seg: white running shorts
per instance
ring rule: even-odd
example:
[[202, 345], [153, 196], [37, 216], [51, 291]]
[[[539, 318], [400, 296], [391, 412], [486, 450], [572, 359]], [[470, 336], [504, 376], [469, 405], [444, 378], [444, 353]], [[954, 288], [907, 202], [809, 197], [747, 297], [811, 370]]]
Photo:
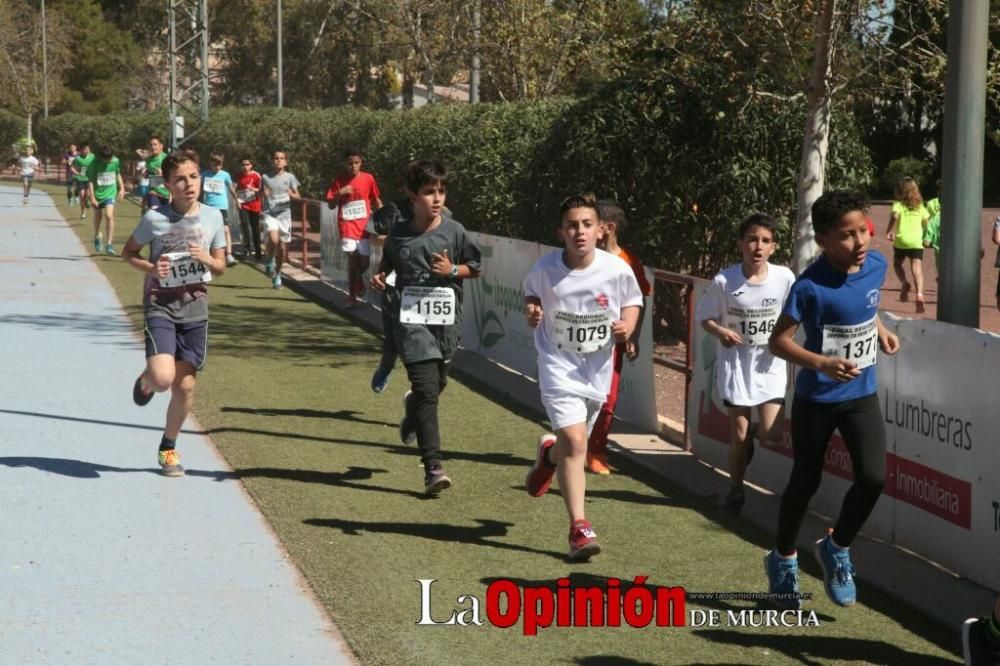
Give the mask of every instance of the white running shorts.
[[576, 424], [585, 423], [589, 435], [596, 421], [603, 403], [595, 400], [569, 395], [549, 395], [543, 394], [541, 398], [553, 430], [559, 430]]
[[341, 248], [344, 253], [351, 253], [356, 251], [360, 256], [370, 256], [370, 243], [368, 238], [360, 239], [353, 239], [341, 238]]
[[275, 231], [279, 231], [279, 240], [286, 243], [291, 241], [291, 218], [278, 218], [265, 214], [261, 217], [267, 232]]

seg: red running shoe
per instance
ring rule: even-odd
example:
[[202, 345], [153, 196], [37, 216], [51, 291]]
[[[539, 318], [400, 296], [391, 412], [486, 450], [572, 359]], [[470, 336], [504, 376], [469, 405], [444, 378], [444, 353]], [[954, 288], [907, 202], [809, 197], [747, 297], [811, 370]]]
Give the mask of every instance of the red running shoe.
[[527, 492], [534, 497], [539, 497], [545, 494], [551, 485], [555, 471], [555, 467], [546, 461], [546, 451], [556, 443], [556, 436], [552, 434], [545, 434], [538, 440], [536, 461], [528, 473], [525, 482]]
[[577, 520], [572, 524], [568, 538], [569, 544], [568, 559], [574, 561], [581, 561], [586, 560], [600, 553], [601, 547], [597, 541], [596, 536], [591, 523], [586, 520]]

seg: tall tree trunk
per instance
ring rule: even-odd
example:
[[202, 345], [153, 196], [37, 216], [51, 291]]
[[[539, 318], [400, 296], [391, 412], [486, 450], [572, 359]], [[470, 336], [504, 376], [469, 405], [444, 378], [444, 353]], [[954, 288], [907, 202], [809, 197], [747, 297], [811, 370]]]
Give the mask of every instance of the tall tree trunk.
[[823, 192], [830, 131], [832, 99], [831, 79], [833, 24], [837, 0], [823, 0], [816, 15], [816, 36], [808, 98], [808, 108], [802, 147], [797, 196], [798, 209], [796, 220], [792, 262], [794, 271], [799, 274], [814, 260], [818, 253], [811, 221], [811, 207]]

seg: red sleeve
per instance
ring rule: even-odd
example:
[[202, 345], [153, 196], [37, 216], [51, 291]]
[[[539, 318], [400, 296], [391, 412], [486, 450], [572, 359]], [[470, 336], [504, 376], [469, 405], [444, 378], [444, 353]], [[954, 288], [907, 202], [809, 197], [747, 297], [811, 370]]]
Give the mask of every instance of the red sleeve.
[[380, 198], [380, 191], [378, 187], [377, 182], [374, 177], [370, 175], [371, 186], [370, 195], [370, 200], [373, 205], [375, 200], [373, 199]]
[[652, 288], [646, 277], [645, 270], [641, 262], [635, 257], [630, 255], [631, 260], [630, 264], [640, 288], [640, 290], [644, 297], [649, 297], [652, 293]]
[[341, 189], [342, 185], [339, 185], [340, 178], [336, 177], [331, 183], [325, 195], [325, 199], [332, 202], [337, 196], [337, 192]]
[[621, 246], [619, 256], [630, 266], [637, 281], [641, 292], [644, 297], [652, 295], [652, 289], [650, 284], [646, 277], [644, 268], [640, 260]]

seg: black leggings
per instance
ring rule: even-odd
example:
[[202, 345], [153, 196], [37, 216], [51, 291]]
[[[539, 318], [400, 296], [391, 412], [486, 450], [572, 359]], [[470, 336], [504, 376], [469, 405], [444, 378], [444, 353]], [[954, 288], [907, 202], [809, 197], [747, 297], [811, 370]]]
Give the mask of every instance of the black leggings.
[[839, 430], [851, 459], [854, 481], [845, 495], [832, 537], [839, 546], [849, 546], [877, 503], [885, 482], [886, 439], [880, 404], [876, 393], [866, 397], [835, 403], [817, 403], [796, 395], [793, 400], [791, 429], [794, 461], [790, 478], [781, 500], [778, 525], [777, 551], [786, 555], [794, 552], [796, 539], [811, 498], [820, 485], [825, 455], [833, 430]]
[[407, 418], [414, 424], [422, 461], [427, 469], [441, 463], [438, 411], [439, 396], [447, 384], [447, 375], [450, 364], [440, 360], [428, 360], [405, 364], [413, 395], [407, 401]]
[[240, 229], [244, 253], [248, 255], [252, 252], [256, 259], [261, 259], [260, 233], [259, 224], [260, 213], [240, 208], [239, 212], [240, 218]]

